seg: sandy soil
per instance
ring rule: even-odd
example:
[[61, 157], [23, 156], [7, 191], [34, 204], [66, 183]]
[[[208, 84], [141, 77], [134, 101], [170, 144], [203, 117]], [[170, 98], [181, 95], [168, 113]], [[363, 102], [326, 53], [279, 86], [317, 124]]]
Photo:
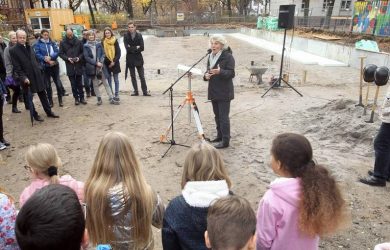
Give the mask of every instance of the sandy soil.
[[[232, 191], [247, 198], [255, 210], [267, 186], [275, 177], [269, 166], [269, 150], [272, 139], [278, 133], [290, 131], [305, 134], [312, 143], [316, 160], [330, 168], [342, 186], [351, 211], [352, 220], [347, 229], [334, 236], [321, 240], [320, 249], [372, 249], [375, 244], [390, 240], [390, 215], [389, 188], [373, 188], [357, 182], [358, 177], [364, 176], [373, 164], [373, 149], [372, 141], [380, 125], [376, 116], [373, 124], [364, 123], [370, 117], [362, 115], [362, 108], [354, 106], [358, 99], [359, 71], [351, 68], [326, 68], [319, 66], [307, 66], [287, 60], [290, 76], [290, 83], [302, 93], [302, 98], [291, 89], [272, 89], [265, 97], [261, 98], [272, 75], [278, 75], [280, 57], [275, 54], [275, 60], [270, 62], [270, 53], [227, 36], [236, 58], [235, 99], [231, 105], [231, 147], [221, 151], [234, 184]], [[29, 145], [39, 142], [48, 142], [55, 145], [64, 163], [62, 174], [67, 173], [82, 181], [86, 180], [101, 137], [110, 130], [122, 131], [131, 137], [148, 181], [163, 198], [166, 203], [180, 193], [180, 179], [186, 148], [174, 145], [165, 158], [160, 158], [169, 146], [159, 143], [159, 138], [170, 122], [169, 96], [161, 94], [179, 75], [177, 64], [191, 64], [205, 54], [209, 38], [201, 36], [161, 38], [150, 37], [146, 40], [144, 56], [147, 81], [152, 97], [130, 97], [130, 81], [121, 74], [121, 106], [110, 106], [105, 95], [103, 106], [96, 106], [96, 98], [88, 98], [88, 105], [74, 106], [72, 96], [65, 97], [65, 106], [60, 109], [56, 101], [54, 111], [60, 115], [60, 119], [47, 119], [31, 127], [29, 113], [24, 110], [21, 114], [12, 114], [8, 104], [4, 115], [6, 138], [12, 142], [12, 148], [0, 152], [0, 182], [17, 198], [29, 181], [28, 173], [24, 169], [24, 153]], [[212, 137], [216, 134], [211, 104], [207, 102], [207, 84], [198, 75], [191, 80], [206, 136]], [[196, 128], [193, 120], [188, 124], [188, 110], [183, 110], [175, 124], [175, 139], [177, 143], [190, 145], [198, 141]], [[266, 65], [269, 69], [263, 78], [265, 84], [259, 85], [248, 82], [250, 61], [255, 61], [255, 65]], [[174, 88], [174, 105], [178, 105], [184, 98], [187, 87], [187, 79], [183, 78]], [[156, 249], [161, 249], [160, 230], [155, 230]], [[70, 92], [68, 79], [62, 76], [66, 89]], [[306, 84], [302, 79], [304, 69], [308, 72]], [[38, 113], [44, 113], [36, 100]], [[198, 67], [205, 70], [205, 60]], [[161, 69], [161, 74], [157, 74], [157, 69]]]

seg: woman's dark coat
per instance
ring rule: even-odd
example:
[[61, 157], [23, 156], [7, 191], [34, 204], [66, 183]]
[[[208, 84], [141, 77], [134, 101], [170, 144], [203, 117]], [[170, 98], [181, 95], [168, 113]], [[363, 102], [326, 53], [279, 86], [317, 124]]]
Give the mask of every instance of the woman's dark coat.
[[[121, 50], [119, 45], [118, 40], [116, 40], [114, 45], [115, 47], [115, 56], [113, 62], [114, 60], [115, 64], [113, 67], [109, 68], [108, 66], [111, 62], [105, 55], [104, 62], [104, 63], [107, 67], [108, 71], [114, 73], [112, 74], [117, 74], [121, 72], [120, 64]], [[102, 41], [101, 45], [102, 43], [103, 50], [104, 48], [104, 44]]]
[[[213, 69], [217, 69], [219, 64], [220, 70], [220, 74], [214, 75], [210, 78], [208, 88], [208, 99], [212, 101], [229, 101], [234, 99], [234, 93], [233, 80], [232, 80], [235, 76], [235, 61], [232, 55], [230, 50], [223, 50], [221, 55], [213, 68]], [[207, 69], [211, 68], [210, 67], [209, 61], [207, 61]]]
[[40, 92], [45, 90], [45, 86], [40, 65], [37, 60], [34, 52], [30, 45], [26, 44], [26, 46], [22, 45], [18, 43], [9, 50], [13, 66], [14, 74], [15, 78], [22, 83], [27, 79], [30, 81], [30, 89], [32, 93]]
[[96, 43], [96, 58], [94, 61], [91, 48], [88, 45], [88, 41], [85, 45], [84, 43], [84, 48], [83, 52], [85, 61], [86, 62], [85, 66], [86, 74], [89, 76], [95, 76], [96, 74], [96, 67], [97, 61], [103, 63], [104, 57], [104, 53], [102, 45], [100, 43]]
[[[74, 36], [73, 36], [72, 40], [67, 37], [63, 38], [65, 39], [60, 43], [60, 47], [59, 56], [65, 61], [66, 65], [67, 74], [68, 76], [81, 75], [83, 74], [83, 65], [84, 61], [83, 54], [83, 45], [81, 41], [79, 40]], [[80, 61], [73, 63], [73, 64], [68, 61], [68, 58], [75, 58], [78, 57]]]
[[[130, 32], [127, 32], [124, 36], [124, 45], [126, 49], [127, 52], [126, 57], [126, 65], [131, 67], [138, 66], [143, 66], [144, 62], [141, 52], [144, 51], [144, 43], [143, 39], [142, 34], [141, 34], [137, 32], [133, 40], [131, 36]], [[140, 46], [138, 49], [135, 47]]]

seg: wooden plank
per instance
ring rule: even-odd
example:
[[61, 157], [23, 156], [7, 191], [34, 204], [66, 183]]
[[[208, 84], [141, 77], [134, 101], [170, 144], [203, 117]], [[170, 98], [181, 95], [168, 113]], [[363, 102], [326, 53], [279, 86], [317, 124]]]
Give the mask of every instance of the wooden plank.
[[328, 35], [315, 34], [311, 36], [314, 36], [312, 37], [318, 38], [324, 40], [330, 40], [328, 41], [333, 40], [341, 40], [341, 38], [337, 37], [328, 36]]

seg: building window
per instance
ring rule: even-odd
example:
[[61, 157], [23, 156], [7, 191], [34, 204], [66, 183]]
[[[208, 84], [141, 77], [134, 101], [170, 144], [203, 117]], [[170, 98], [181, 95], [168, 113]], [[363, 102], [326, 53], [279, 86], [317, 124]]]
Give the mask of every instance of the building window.
[[341, 10], [349, 10], [351, 5], [351, 0], [342, 0], [341, 3]]
[[31, 25], [33, 30], [38, 29], [38, 30], [42, 29], [46, 29], [50, 30], [51, 29], [50, 20], [48, 17], [44, 17], [40, 18], [31, 18]]
[[333, 2], [334, 4], [333, 0], [323, 0], [323, 4], [322, 11], [324, 11], [328, 9], [329, 7], [333, 7]]

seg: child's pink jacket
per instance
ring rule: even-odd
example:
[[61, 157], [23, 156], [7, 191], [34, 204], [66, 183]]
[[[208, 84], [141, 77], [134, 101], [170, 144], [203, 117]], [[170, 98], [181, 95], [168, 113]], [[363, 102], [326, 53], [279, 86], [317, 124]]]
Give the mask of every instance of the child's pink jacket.
[[[59, 184], [61, 184], [69, 187], [75, 191], [81, 203], [82, 202], [84, 201], [84, 183], [76, 180], [72, 177], [69, 175], [64, 175], [59, 178]], [[30, 185], [25, 188], [22, 193], [20, 197], [20, 206], [24, 206], [23, 205], [37, 190], [42, 188], [45, 186], [49, 185], [49, 181], [48, 180], [38, 179], [33, 179]]]
[[299, 213], [298, 209], [299, 201], [299, 197], [301, 192], [300, 179], [298, 178], [278, 178], [271, 183], [268, 190], [265, 194], [260, 202], [257, 214], [257, 250], [263, 250], [267, 249], [278, 250], [314, 250], [318, 249], [319, 237], [310, 237], [302, 233], [298, 227], [298, 219]]

